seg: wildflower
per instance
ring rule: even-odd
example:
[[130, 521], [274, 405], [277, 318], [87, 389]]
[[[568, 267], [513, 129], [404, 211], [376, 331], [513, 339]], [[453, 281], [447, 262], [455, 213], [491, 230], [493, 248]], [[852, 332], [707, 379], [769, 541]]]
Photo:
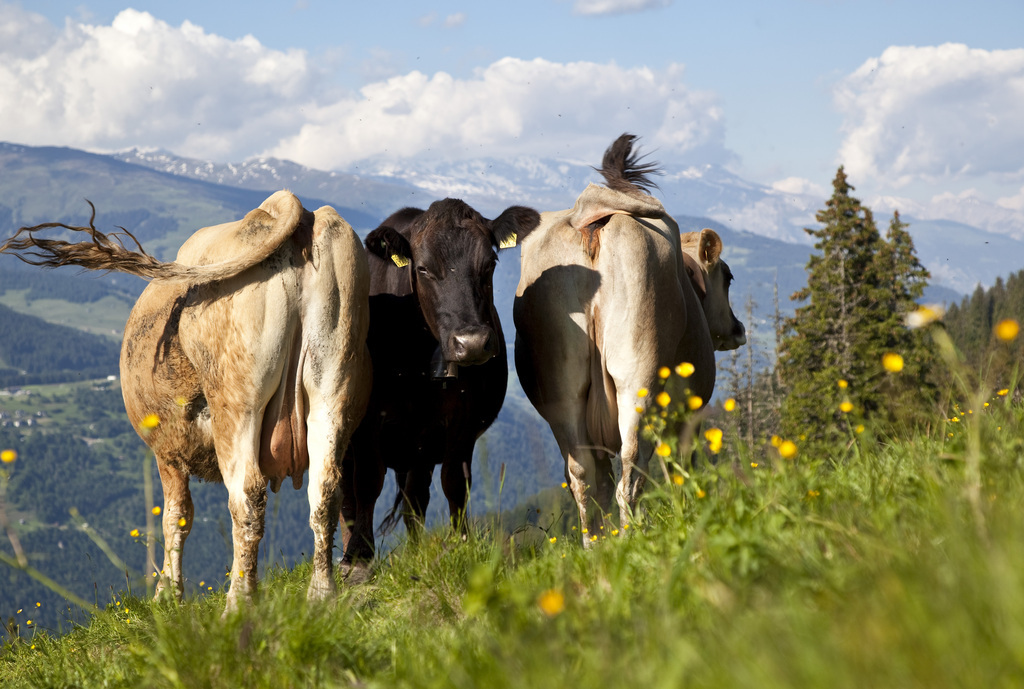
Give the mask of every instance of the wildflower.
[[705, 497], [706, 496], [706, 492], [702, 489], [698, 489], [696, 494], [699, 499], [701, 499]]
[[810, 498], [814, 498], [819, 496], [820, 492], [816, 490], [808, 490], [807, 495]]
[[134, 538], [137, 538], [140, 534], [139, 529], [135, 528], [137, 529], [132, 529], [130, 532], [130, 536]]
[[797, 454], [797, 446], [792, 441], [786, 440], [781, 443], [778, 449], [781, 456], [785, 459], [791, 458]]
[[678, 486], [683, 485], [685, 481], [684, 477], [680, 474], [675, 474], [672, 478], [674, 484]]
[[849, 382], [844, 379], [840, 379], [837, 384], [840, 389], [847, 389], [848, 387], [848, 383]]
[[161, 512], [161, 508], [158, 506], [154, 506], [151, 511], [153, 515], [159, 515]]
[[705, 437], [709, 443], [709, 448], [712, 453], [716, 454], [721, 450], [723, 434], [722, 430], [718, 428], [710, 428], [705, 433]]
[[891, 373], [898, 373], [903, 369], [904, 363], [902, 356], [896, 353], [890, 352], [884, 355], [882, 359], [882, 363], [885, 370]]
[[997, 323], [994, 328], [994, 332], [997, 338], [1005, 342], [1010, 342], [1016, 338], [1020, 331], [1020, 325], [1015, 319], [1005, 319]]
[[865, 428], [866, 427], [862, 424], [858, 424], [855, 429], [856, 434], [860, 434], [864, 432]]
[[595, 542], [598, 540], [598, 536], [595, 534], [596, 535], [592, 535], [590, 539], [591, 542]]
[[758, 467], [758, 463], [756, 462], [751, 462], [750, 465], [752, 468], [756, 468]]
[[151, 430], [160, 425], [160, 419], [158, 415], [154, 413], [150, 413], [143, 418], [140, 422], [140, 426], [145, 430]]
[[0, 460], [4, 463], [10, 463], [14, 462], [17, 458], [17, 452], [12, 449], [7, 449], [0, 452]]
[[692, 411], [695, 411], [699, 409], [703, 406], [703, 399], [699, 396], [693, 395], [688, 398], [687, 403], [688, 408]]
[[840, 404], [840, 410], [844, 413], [848, 413], [853, 410], [854, 406], [850, 401], [846, 400]]
[[611, 532], [612, 537], [613, 536], [617, 536], [619, 534], [619, 530], [618, 529], [613, 529]]
[[187, 520], [183, 517], [177, 521], [179, 527], [185, 527], [187, 523]]
[[187, 400], [182, 396], [177, 396], [174, 401], [179, 407], [183, 407], [187, 405]]
[[671, 374], [671, 370], [667, 367], [661, 367], [658, 372], [659, 377], [663, 379], [667, 379]]
[[782, 443], [782, 439], [776, 435], [771, 436], [771, 445], [776, 448], [779, 448]]
[[41, 602], [36, 602], [35, 606], [38, 608], [41, 607]]
[[942, 318], [945, 312], [944, 306], [937, 304], [923, 305], [914, 311], [907, 314], [904, 319], [904, 323], [908, 328], [917, 329], [924, 327]]
[[729, 398], [723, 403], [723, 407], [726, 412], [730, 412], [734, 410], [736, 406], [736, 400], [733, 398]]
[[205, 585], [205, 581], [200, 581], [199, 583], [199, 587], [203, 587]]
[[641, 414], [644, 412], [644, 408], [641, 406], [636, 406], [635, 409], [636, 412]]
[[666, 407], [670, 404], [671, 400], [670, 396], [667, 392], [663, 391], [658, 394], [656, 398], [656, 402], [662, 407]]
[[1005, 396], [1008, 394], [1009, 390], [1004, 388], [1004, 389], [999, 390], [997, 393], [998, 396]]
[[692, 375], [695, 371], [695, 366], [688, 362], [683, 362], [678, 365], [675, 369], [676, 373], [681, 377], [686, 378]]
[[557, 537], [553, 536], [549, 538], [549, 542], [553, 544], [556, 543], [557, 539]]
[[26, 620], [26, 626], [31, 626], [33, 625], [33, 621], [30, 619]]
[[637, 392], [637, 397], [642, 398], [646, 397], [649, 393], [648, 389], [646, 388], [640, 388]]
[[561, 591], [554, 589], [550, 589], [543, 592], [538, 599], [538, 605], [543, 613], [549, 617], [554, 617], [562, 613], [565, 607], [565, 598]]
[[655, 449], [656, 454], [662, 457], [667, 457], [671, 455], [672, 451], [671, 447], [666, 443], [661, 442]]
[[561, 486], [565, 490], [568, 486], [567, 482], [563, 482], [562, 481]]

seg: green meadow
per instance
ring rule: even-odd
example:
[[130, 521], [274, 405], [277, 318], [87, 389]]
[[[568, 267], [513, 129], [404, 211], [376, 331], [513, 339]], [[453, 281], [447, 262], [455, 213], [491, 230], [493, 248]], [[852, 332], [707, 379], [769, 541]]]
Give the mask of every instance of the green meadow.
[[[628, 526], [609, 521], [597, 534], [578, 534], [566, 490], [526, 507], [540, 513], [524, 520], [524, 506], [477, 520], [464, 541], [443, 527], [383, 554], [369, 583], [349, 587], [339, 578], [339, 594], [326, 604], [307, 604], [308, 563], [268, 571], [254, 606], [223, 617], [223, 582], [192, 590], [182, 604], [150, 600], [139, 590], [113, 592], [86, 621], [60, 636], [33, 628], [31, 606], [17, 613], [0, 652], [0, 683], [5, 687], [506, 687], [1017, 687], [1024, 680], [1024, 411], [1016, 387], [965, 392], [928, 431], [892, 435], [858, 423], [841, 444], [813, 450], [776, 438], [747, 445], [727, 429], [719, 445], [702, 439], [694, 467], [673, 451], [662, 464], [655, 459], [641, 514]], [[724, 426], [730, 412], [720, 411], [704, 427]], [[30, 457], [3, 464], [7, 472]]]

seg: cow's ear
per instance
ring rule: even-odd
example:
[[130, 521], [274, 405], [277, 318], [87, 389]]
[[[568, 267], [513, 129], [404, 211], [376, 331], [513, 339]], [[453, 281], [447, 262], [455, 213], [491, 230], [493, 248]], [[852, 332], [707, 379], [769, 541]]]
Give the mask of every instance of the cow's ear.
[[504, 211], [495, 219], [491, 223], [492, 232], [495, 242], [499, 249], [513, 248], [521, 241], [534, 229], [540, 224], [540, 216], [538, 212], [530, 208], [519, 206], [511, 206]]
[[364, 243], [370, 253], [386, 260], [391, 260], [396, 266], [403, 268], [411, 262], [412, 255], [411, 246], [408, 240], [395, 229], [388, 226], [381, 226], [370, 233], [366, 238]]
[[718, 261], [722, 251], [722, 242], [719, 236], [714, 230], [705, 228], [700, 232], [699, 257], [706, 267], [710, 268]]

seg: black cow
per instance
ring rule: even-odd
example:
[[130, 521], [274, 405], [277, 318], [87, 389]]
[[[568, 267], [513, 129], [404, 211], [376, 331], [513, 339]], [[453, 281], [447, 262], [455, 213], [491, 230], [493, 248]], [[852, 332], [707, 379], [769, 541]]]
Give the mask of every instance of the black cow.
[[514, 205], [491, 222], [461, 200], [446, 199], [432, 203], [427, 211], [408, 207], [395, 213], [366, 238], [371, 277], [369, 347], [375, 374], [369, 407], [350, 444], [342, 469], [342, 518], [346, 528], [344, 565], [364, 572], [374, 553], [373, 513], [388, 467], [394, 469], [400, 490], [389, 522], [403, 506], [404, 523], [412, 530], [426, 512], [433, 468], [440, 463], [442, 484], [454, 527], [462, 524], [471, 478], [471, 460], [476, 439], [492, 424], [504, 400], [508, 373], [504, 338], [493, 302], [492, 279], [499, 249], [513, 246], [539, 224], [538, 212]]

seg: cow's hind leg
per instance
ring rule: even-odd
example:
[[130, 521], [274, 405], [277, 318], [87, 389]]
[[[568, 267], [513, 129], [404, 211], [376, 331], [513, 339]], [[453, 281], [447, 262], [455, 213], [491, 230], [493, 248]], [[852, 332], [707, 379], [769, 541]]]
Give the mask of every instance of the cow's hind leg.
[[240, 432], [232, 436], [232, 441], [218, 443], [217, 448], [221, 471], [228, 493], [228, 501], [232, 522], [233, 560], [225, 612], [239, 608], [239, 603], [249, 604], [257, 588], [258, 577], [257, 567], [259, 545], [263, 537], [267, 494], [266, 490], [267, 484], [258, 466], [259, 423], [250, 417], [239, 423]]
[[308, 600], [322, 600], [334, 593], [336, 589], [333, 573], [333, 544], [342, 500], [340, 488], [341, 468], [336, 460], [339, 448], [347, 444], [347, 438], [341, 439], [337, 423], [332, 423], [330, 418], [337, 412], [322, 407], [309, 414], [307, 443], [310, 458], [308, 496], [310, 511], [310, 524], [314, 537], [313, 571], [307, 594]]
[[194, 510], [189, 488], [189, 478], [188, 474], [157, 459], [157, 463], [163, 489], [164, 501], [162, 520], [164, 562], [156, 589], [156, 597], [160, 597], [170, 585], [176, 600], [181, 601], [183, 594], [183, 579], [182, 562], [184, 545], [193, 524]]

